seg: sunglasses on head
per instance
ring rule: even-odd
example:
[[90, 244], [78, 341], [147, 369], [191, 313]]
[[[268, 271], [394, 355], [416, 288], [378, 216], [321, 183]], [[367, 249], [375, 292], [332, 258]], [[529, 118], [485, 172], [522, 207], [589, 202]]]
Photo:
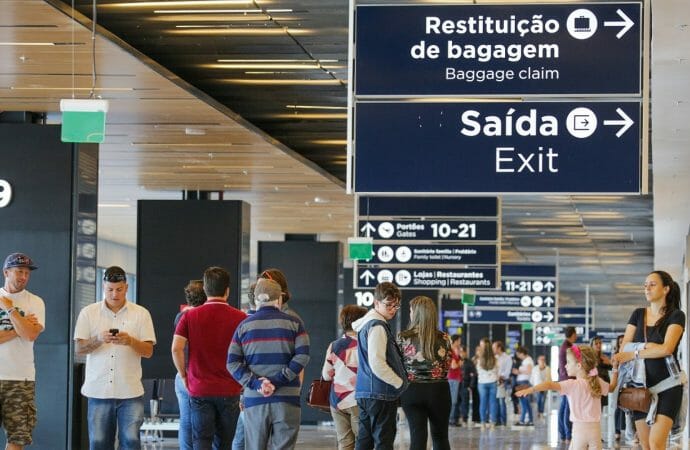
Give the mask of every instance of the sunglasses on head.
[[115, 273], [113, 274], [105, 274], [103, 279], [104, 281], [113, 283], [126, 281], [126, 274]]

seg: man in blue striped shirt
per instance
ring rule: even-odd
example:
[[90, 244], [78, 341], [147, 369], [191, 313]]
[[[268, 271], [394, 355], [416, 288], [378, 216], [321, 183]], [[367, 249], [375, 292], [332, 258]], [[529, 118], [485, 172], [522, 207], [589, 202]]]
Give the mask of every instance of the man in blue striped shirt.
[[236, 330], [228, 351], [227, 367], [229, 372], [244, 388], [244, 407], [245, 449], [250, 450], [277, 449], [293, 449], [296, 443], [301, 418], [300, 403], [301, 386], [299, 376], [309, 361], [309, 338], [300, 320], [280, 310], [282, 301], [280, 284], [268, 279], [258, 279], [254, 293], [257, 311], [241, 323]]

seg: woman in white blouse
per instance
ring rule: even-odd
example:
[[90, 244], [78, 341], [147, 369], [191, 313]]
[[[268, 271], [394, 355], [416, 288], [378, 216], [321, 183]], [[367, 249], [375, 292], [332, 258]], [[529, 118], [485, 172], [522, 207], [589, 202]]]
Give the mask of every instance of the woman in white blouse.
[[[531, 385], [531, 377], [534, 364], [533, 359], [530, 357], [526, 348], [522, 346], [518, 346], [516, 349], [516, 357], [521, 360], [521, 364], [517, 369], [513, 369], [513, 372], [517, 375], [516, 382], [516, 387], [525, 388], [529, 388]], [[533, 426], [533, 414], [530, 401], [531, 400], [530, 396], [520, 397], [521, 412], [520, 415], [520, 420], [516, 425], [529, 426]]]
[[[550, 368], [546, 363], [546, 359], [544, 355], [538, 355], [537, 364], [532, 370], [531, 385], [534, 386], [543, 382], [552, 381]], [[544, 413], [544, 408], [547, 391], [541, 391], [536, 393], [537, 399], [538, 418], [542, 418]]]
[[482, 429], [494, 428], [497, 418], [497, 403], [496, 398], [498, 375], [498, 364], [493, 352], [491, 342], [488, 338], [484, 338], [480, 341], [479, 352], [479, 357], [476, 365], [478, 376], [478, 387], [480, 403], [480, 417]]

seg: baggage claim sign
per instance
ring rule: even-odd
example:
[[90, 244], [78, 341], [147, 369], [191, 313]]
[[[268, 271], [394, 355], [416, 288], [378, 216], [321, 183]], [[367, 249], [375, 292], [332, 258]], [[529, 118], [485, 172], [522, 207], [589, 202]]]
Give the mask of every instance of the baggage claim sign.
[[[641, 109], [641, 2], [525, 5], [361, 6], [357, 7], [354, 132], [354, 191], [362, 194], [393, 193], [640, 193]], [[499, 102], [476, 102], [477, 97], [504, 97]], [[519, 101], [520, 96], [528, 96], [534, 101]], [[573, 97], [587, 97], [587, 101], [578, 101]]]

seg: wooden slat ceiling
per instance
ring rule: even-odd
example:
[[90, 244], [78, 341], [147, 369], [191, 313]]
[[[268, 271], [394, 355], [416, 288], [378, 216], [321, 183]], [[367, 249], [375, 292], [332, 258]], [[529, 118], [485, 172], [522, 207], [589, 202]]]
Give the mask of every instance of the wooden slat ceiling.
[[[254, 231], [266, 233], [325, 233], [340, 236], [348, 235], [352, 215], [352, 199], [344, 194], [341, 181], [272, 138], [224, 106], [182, 82], [174, 75], [103, 31], [107, 37], [97, 35], [95, 50], [96, 95], [109, 100], [110, 108], [107, 117], [106, 142], [100, 146], [100, 222], [99, 235], [103, 238], [131, 245], [135, 242], [136, 200], [140, 198], [181, 198], [182, 189], [225, 192], [225, 198], [239, 198], [251, 202]], [[60, 98], [71, 98], [74, 85], [76, 98], [87, 98], [92, 86], [92, 51], [90, 30], [78, 24], [73, 26], [70, 16], [43, 1], [4, 1], [0, 25], [0, 42], [29, 43], [59, 43], [59, 45], [0, 45], [0, 111], [48, 111], [48, 120], [56, 116]], [[75, 45], [70, 45], [73, 33]], [[318, 195], [320, 203], [313, 201]]]
[[[252, 239], [279, 238], [285, 233], [316, 233], [323, 239], [344, 239], [352, 234], [353, 199], [344, 193], [347, 71], [347, 0], [255, 0], [246, 5], [221, 5], [211, 2], [189, 2], [185, 8], [231, 8], [287, 9], [291, 12], [272, 12], [261, 20], [247, 20], [252, 14], [207, 14], [202, 21], [194, 14], [155, 14], [154, 9], [183, 8], [173, 1], [163, 6], [142, 2], [126, 5], [114, 0], [99, 0], [95, 59], [97, 75], [95, 94], [110, 101], [105, 143], [101, 145], [99, 237], [130, 245], [135, 242], [136, 199], [180, 199], [182, 189], [222, 191], [226, 199], [243, 199], [252, 204]], [[547, 196], [507, 196], [503, 198], [502, 259], [507, 262], [550, 263], [560, 260], [561, 301], [565, 304], [583, 304], [586, 283], [599, 308], [598, 321], [623, 325], [631, 305], [641, 302], [640, 284], [652, 266], [653, 242], [652, 197]], [[90, 26], [91, 0], [77, 0], [76, 26], [70, 18], [70, 1], [4, 0], [0, 20], [0, 41], [15, 44], [0, 46], [0, 111], [46, 111], [49, 121], [58, 121], [58, 99], [71, 97], [73, 84], [80, 99], [88, 96], [92, 83], [92, 55]], [[321, 62], [311, 70], [216, 68], [219, 59], [296, 59]], [[226, 28], [223, 35], [188, 34], [196, 28], [178, 28], [174, 25], [220, 25]], [[247, 80], [320, 80], [321, 84], [247, 84]], [[258, 27], [274, 30], [274, 34], [254, 34], [247, 30]], [[59, 43], [51, 46], [22, 46], [22, 42]], [[313, 106], [317, 109], [294, 109], [287, 105]]]

